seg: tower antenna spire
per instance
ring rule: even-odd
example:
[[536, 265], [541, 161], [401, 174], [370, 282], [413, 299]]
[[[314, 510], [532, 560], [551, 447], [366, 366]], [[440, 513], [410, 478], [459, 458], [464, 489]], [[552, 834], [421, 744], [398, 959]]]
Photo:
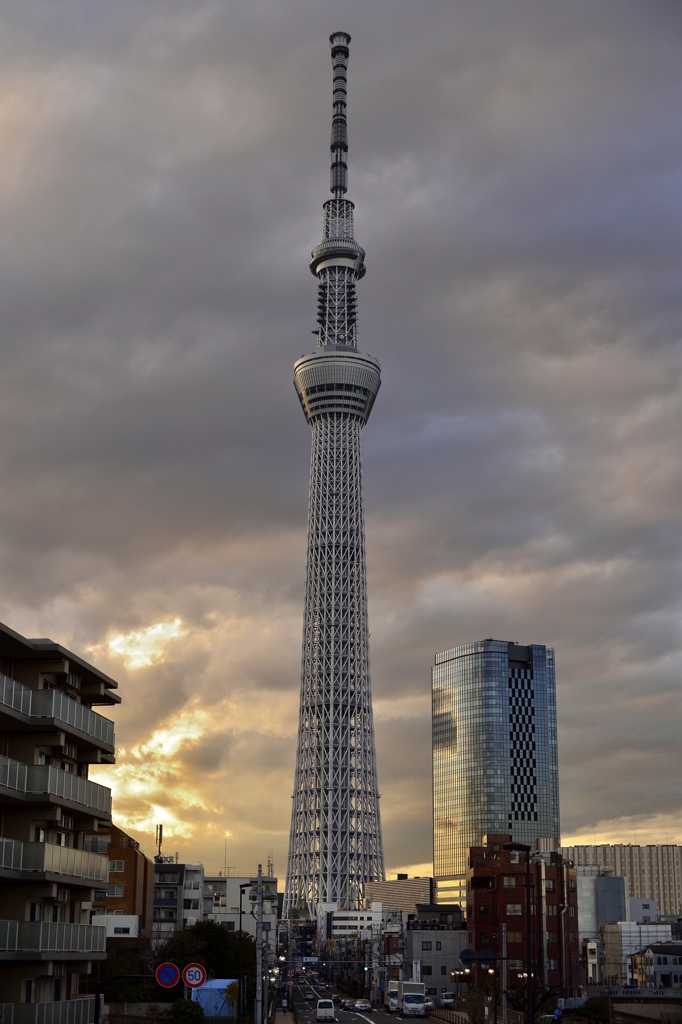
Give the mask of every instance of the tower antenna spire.
[[336, 198], [340, 198], [347, 192], [347, 154], [348, 150], [346, 106], [347, 84], [347, 72], [350, 37], [347, 33], [340, 32], [330, 35], [331, 52], [333, 69], [333, 117], [332, 115], [330, 190]]
[[330, 197], [324, 204], [323, 240], [312, 250], [310, 268], [318, 281], [317, 318], [318, 350], [295, 362], [294, 384], [312, 434], [306, 585], [302, 648], [300, 714], [284, 907], [286, 917], [303, 912], [315, 920], [320, 906], [360, 908], [366, 883], [385, 879], [375, 752], [369, 663], [364, 516], [362, 488], [362, 433], [380, 386], [379, 361], [358, 351], [356, 284], [365, 275], [364, 251], [353, 238], [353, 204], [346, 198], [347, 180], [346, 90], [349, 35], [338, 31], [330, 36], [333, 76]]

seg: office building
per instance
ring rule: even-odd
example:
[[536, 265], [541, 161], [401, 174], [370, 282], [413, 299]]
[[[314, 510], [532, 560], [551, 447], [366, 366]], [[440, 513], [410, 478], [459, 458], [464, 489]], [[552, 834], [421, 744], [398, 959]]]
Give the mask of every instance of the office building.
[[295, 387], [312, 435], [299, 727], [284, 905], [286, 917], [304, 916], [315, 921], [321, 908], [360, 908], [366, 882], [384, 879], [384, 870], [370, 680], [362, 474], [362, 433], [381, 383], [378, 360], [358, 352], [356, 283], [365, 275], [364, 251], [354, 239], [353, 203], [346, 199], [347, 167], [346, 85], [350, 35], [335, 32], [330, 38], [333, 73], [333, 101], [330, 198], [324, 205], [323, 241], [313, 250], [310, 267], [318, 282], [317, 349], [295, 363]]
[[682, 915], [682, 846], [674, 844], [609, 844], [589, 845], [563, 846], [562, 853], [577, 865], [601, 867], [615, 875], [623, 876], [626, 880], [626, 896], [655, 901], [662, 915]]
[[432, 676], [432, 730], [433, 740], [434, 870], [438, 902], [462, 902], [467, 898], [465, 885], [469, 848], [480, 845], [486, 834], [509, 833], [513, 840], [540, 850], [557, 851], [560, 840], [554, 651], [542, 645], [522, 645], [490, 639], [450, 649], [436, 656]]
[[114, 723], [92, 710], [92, 706], [117, 704], [116, 682], [73, 653], [49, 639], [28, 639], [0, 624], [0, 906], [0, 1020], [28, 1024], [57, 1021], [61, 1024], [82, 1024], [93, 1019], [94, 997], [81, 995], [96, 962], [105, 959], [105, 928], [89, 923], [94, 891], [108, 886], [109, 857], [91, 845], [101, 825], [111, 822], [111, 790], [88, 780], [89, 764], [114, 763]]

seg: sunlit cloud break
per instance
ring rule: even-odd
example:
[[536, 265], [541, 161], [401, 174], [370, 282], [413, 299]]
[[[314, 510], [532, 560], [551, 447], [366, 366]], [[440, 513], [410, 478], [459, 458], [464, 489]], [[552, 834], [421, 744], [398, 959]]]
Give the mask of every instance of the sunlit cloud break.
[[184, 636], [187, 632], [182, 629], [182, 620], [177, 618], [171, 622], [162, 622], [128, 634], [115, 636], [109, 640], [108, 645], [111, 652], [124, 658], [126, 667], [130, 669], [145, 668], [157, 663], [163, 659], [168, 641]]

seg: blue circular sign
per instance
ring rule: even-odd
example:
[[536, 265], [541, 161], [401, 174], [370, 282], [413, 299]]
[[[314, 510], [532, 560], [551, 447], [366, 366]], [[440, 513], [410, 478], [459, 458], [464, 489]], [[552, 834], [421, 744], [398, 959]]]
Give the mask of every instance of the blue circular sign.
[[180, 972], [177, 966], [170, 962], [165, 962], [157, 967], [156, 972], [156, 982], [164, 988], [170, 988], [175, 986], [180, 980]]
[[466, 966], [471, 966], [476, 960], [476, 955], [474, 950], [466, 948], [460, 952], [459, 957], [461, 963]]

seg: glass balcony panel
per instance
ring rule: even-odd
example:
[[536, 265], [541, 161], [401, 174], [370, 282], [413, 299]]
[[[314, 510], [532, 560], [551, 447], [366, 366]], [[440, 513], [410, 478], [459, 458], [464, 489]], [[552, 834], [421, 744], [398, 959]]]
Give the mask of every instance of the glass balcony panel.
[[0, 868], [12, 870], [21, 870], [22, 866], [23, 850], [23, 843], [11, 839], [0, 838]]
[[4, 1004], [0, 1004], [0, 1024], [13, 1024], [13, 1016], [14, 1004], [2, 1003]]
[[15, 790], [22, 792], [26, 791], [27, 766], [4, 755], [0, 755], [0, 786]]
[[104, 952], [106, 929], [100, 926], [47, 922], [18, 922], [17, 950], [24, 952], [71, 953], [87, 953]]
[[53, 690], [34, 690], [4, 675], [0, 675], [0, 704], [31, 717], [55, 719], [72, 727], [109, 745], [114, 746], [114, 723], [60, 692]]
[[5, 952], [17, 950], [18, 932], [18, 922], [7, 920], [0, 920], [0, 951]]
[[30, 1004], [17, 1004], [14, 1009], [14, 1019], [10, 1018], [5, 1023], [0, 1016], [0, 1024], [91, 1024], [94, 1020], [95, 996], [86, 996], [58, 1002]]
[[23, 869], [49, 872], [95, 882], [103, 882], [108, 880], [108, 858], [94, 853], [46, 843], [23, 843]]
[[4, 756], [0, 756], [0, 785], [27, 794], [44, 794], [58, 797], [83, 806], [95, 809], [109, 815], [111, 810], [111, 794], [109, 789], [73, 774], [51, 766], [27, 766]]

